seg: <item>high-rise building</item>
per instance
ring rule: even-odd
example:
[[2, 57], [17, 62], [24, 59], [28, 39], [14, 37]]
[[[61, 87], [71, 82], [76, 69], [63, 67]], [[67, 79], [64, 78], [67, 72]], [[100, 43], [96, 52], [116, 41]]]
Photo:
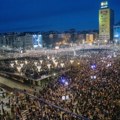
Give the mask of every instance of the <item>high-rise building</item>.
[[102, 2], [101, 3], [101, 7], [99, 11], [99, 39], [100, 43], [108, 43], [112, 41], [113, 39], [113, 32], [114, 18], [114, 14], [113, 10], [108, 7], [108, 1], [104, 1]]
[[115, 25], [114, 28], [114, 43], [120, 44], [120, 25]]

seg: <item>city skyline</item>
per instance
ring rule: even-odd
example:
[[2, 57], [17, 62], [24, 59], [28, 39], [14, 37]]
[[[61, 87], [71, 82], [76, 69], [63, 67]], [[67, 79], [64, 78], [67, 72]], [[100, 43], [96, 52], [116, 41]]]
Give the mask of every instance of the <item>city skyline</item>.
[[[47, 0], [41, 1], [43, 0], [22, 0], [18, 1], [14, 0], [8, 1], [10, 0], [4, 0], [3, 2], [2, 0], [0, 5], [1, 9], [0, 14], [1, 12], [0, 21], [0, 32], [15, 32], [34, 31], [47, 31], [52, 30], [63, 31], [67, 30], [71, 28], [75, 28], [77, 30], [89, 30], [98, 29], [98, 11], [100, 8], [100, 4], [102, 0], [98, 1], [90, 0], [92, 1], [82, 1], [78, 0], [74, 1], [66, 1], [62, 0], [60, 1], [52, 0], [52, 2]], [[115, 15], [115, 23], [119, 22], [120, 18], [120, 14], [119, 13], [118, 14], [120, 1], [116, 0], [115, 2], [112, 0], [110, 1], [108, 0], [110, 8], [114, 9]]]

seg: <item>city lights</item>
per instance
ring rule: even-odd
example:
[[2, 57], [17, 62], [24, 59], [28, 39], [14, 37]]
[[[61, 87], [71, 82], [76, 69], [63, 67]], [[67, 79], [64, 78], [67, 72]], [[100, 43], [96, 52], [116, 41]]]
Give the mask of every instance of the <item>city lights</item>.
[[41, 66], [37, 66], [38, 72], [40, 72], [41, 68]]
[[96, 77], [95, 75], [90, 77], [92, 78], [90, 79], [94, 79], [95, 81]]
[[1, 0], [0, 4], [1, 8], [0, 21], [0, 91], [0, 120], [67, 120], [118, 120], [120, 117], [120, 64], [120, 12], [120, 0], [112, 0], [108, 2], [108, 0], [96, 1], [84, 1], [79, 0], [77, 1], [73, 0], [69, 1], [65, 0], [35, 0], [31, 0], [27, 1], [23, 0], [17, 1], [19, 0]]
[[61, 76], [58, 80], [60, 83], [61, 84], [65, 86], [68, 86], [70, 81], [69, 80], [66, 76]]
[[67, 96], [62, 96], [62, 100], [69, 100], [69, 98], [70, 100], [69, 95], [65, 95]]
[[92, 70], [96, 69], [96, 64], [92, 64], [94, 65], [91, 65], [91, 69], [94, 69]]
[[15, 66], [14, 65], [14, 63], [11, 63], [11, 67]]

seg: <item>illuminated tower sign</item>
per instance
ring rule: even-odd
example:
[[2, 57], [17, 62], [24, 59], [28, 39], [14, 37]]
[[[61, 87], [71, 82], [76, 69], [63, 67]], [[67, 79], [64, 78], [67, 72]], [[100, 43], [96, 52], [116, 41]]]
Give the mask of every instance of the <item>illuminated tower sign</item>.
[[101, 8], [107, 8], [108, 6], [108, 2], [106, 1], [102, 2], [101, 3]]
[[113, 29], [114, 19], [113, 12], [108, 6], [108, 2], [106, 1], [102, 2], [101, 3], [101, 9], [99, 11], [99, 39], [100, 39], [102, 43], [107, 43], [111, 40], [113, 40]]

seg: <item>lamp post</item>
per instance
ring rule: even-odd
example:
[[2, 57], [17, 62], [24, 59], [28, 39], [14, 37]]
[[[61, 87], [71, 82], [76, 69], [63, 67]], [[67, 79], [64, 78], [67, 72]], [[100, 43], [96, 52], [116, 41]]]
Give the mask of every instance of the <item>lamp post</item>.
[[25, 60], [25, 64], [29, 63], [27, 62], [29, 61]]
[[14, 63], [12, 63], [10, 64], [12, 68], [14, 67]]
[[22, 71], [21, 70], [21, 67], [19, 65], [17, 68], [18, 72]]
[[24, 64], [22, 63], [20, 65], [22, 68]]
[[40, 60], [41, 65], [43, 62], [43, 60]]
[[18, 62], [16, 59], [15, 61], [16, 65]]
[[37, 66], [37, 62], [34, 62], [35, 66]]
[[54, 59], [52, 59], [53, 63], [55, 63], [57, 61]]
[[55, 66], [56, 68], [58, 64], [58, 62], [54, 62]]
[[51, 64], [47, 64], [48, 69], [50, 70], [50, 68]]
[[40, 72], [41, 68], [41, 66], [37, 66], [38, 72]]
[[60, 64], [62, 68], [64, 67], [64, 63], [62, 63]]
[[47, 57], [48, 61], [50, 58], [48, 55]]
[[70, 60], [71, 65], [74, 61], [75, 60]]

